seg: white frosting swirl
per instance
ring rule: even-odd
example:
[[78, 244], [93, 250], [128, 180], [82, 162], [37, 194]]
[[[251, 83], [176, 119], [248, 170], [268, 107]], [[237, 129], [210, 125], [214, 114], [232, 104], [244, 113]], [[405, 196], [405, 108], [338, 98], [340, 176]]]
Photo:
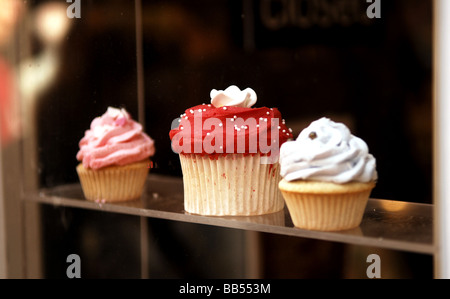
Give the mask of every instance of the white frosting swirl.
[[250, 88], [245, 88], [247, 89], [241, 91], [237, 86], [233, 85], [224, 90], [220, 90], [212, 89], [210, 93], [211, 101], [212, 105], [217, 108], [225, 106], [229, 106], [249, 108], [253, 106], [256, 102], [257, 98], [256, 94], [254, 90]]
[[336, 123], [327, 118], [322, 118], [311, 123], [309, 127], [303, 130], [295, 141], [289, 141], [284, 143], [280, 149], [280, 158], [281, 174], [286, 181], [305, 180], [311, 180], [332, 182], [336, 183], [359, 182], [369, 182], [377, 179], [376, 160], [368, 151], [368, 145], [361, 139], [352, 135], [349, 129], [343, 123]]
[[[94, 137], [98, 138], [102, 136], [108, 132], [114, 129], [115, 126], [119, 125], [123, 125], [128, 122], [131, 118], [127, 111], [123, 108], [119, 109], [112, 107], [107, 108], [106, 116], [102, 118], [103, 117], [98, 117], [92, 122], [91, 127], [92, 132]], [[105, 121], [106, 118], [110, 121]]]
[[112, 107], [108, 107], [107, 110], [107, 114], [113, 118], [117, 118], [119, 119], [124, 118], [128, 120], [130, 117], [129, 113], [123, 108], [120, 109]]

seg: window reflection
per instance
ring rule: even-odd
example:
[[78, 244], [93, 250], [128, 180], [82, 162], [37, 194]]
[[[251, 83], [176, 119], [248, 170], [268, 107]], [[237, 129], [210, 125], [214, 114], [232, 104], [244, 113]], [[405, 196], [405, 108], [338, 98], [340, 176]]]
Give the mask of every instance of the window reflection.
[[7, 146], [12, 140], [17, 138], [20, 132], [17, 96], [14, 89], [16, 82], [14, 75], [14, 68], [7, 54], [15, 33], [17, 24], [22, 15], [23, 8], [21, 2], [14, 0], [1, 0], [0, 4], [0, 87], [0, 135], [1, 133], [0, 146]]
[[[172, 152], [168, 134], [172, 121], [188, 107], [208, 101], [211, 88], [222, 89], [233, 84], [254, 89], [258, 94], [258, 105], [278, 108], [296, 135], [313, 120], [323, 116], [345, 122], [355, 134], [365, 139], [377, 160], [380, 179], [372, 197], [404, 201], [431, 202], [431, 2], [418, 0], [384, 1], [381, 20], [369, 20], [364, 17], [365, 1], [353, 0], [332, 1], [222, 0], [144, 0], [142, 4], [146, 132], [154, 138], [157, 149], [152, 173], [181, 177], [178, 156]], [[40, 188], [78, 182], [75, 170], [78, 142], [92, 119], [105, 111], [108, 106], [125, 107], [136, 119], [138, 115], [137, 88], [135, 13], [134, 1], [114, 0], [83, 0], [81, 18], [69, 19], [66, 14], [68, 2], [35, 0], [25, 2], [17, 0], [0, 0], [0, 122], [2, 147], [20, 135], [19, 105], [22, 111], [24, 132], [34, 132], [36, 143], [32, 150], [37, 153], [37, 161], [24, 160], [30, 171], [37, 175]], [[140, 224], [133, 218], [74, 210], [69, 212], [46, 206], [42, 210], [48, 275], [56, 275], [65, 266], [64, 257], [75, 248], [93, 268], [100, 253], [107, 252], [114, 240], [123, 240], [121, 247], [110, 252], [109, 259], [116, 260], [118, 268], [92, 269], [92, 275], [117, 275], [126, 265], [124, 259], [132, 253], [133, 269], [126, 273], [134, 277], [139, 271]], [[157, 252], [152, 261], [158, 266], [153, 274], [162, 276], [209, 275], [212, 269], [194, 266], [205, 254], [210, 262], [221, 255], [209, 252], [211, 238], [239, 240], [241, 232], [222, 232], [201, 227], [149, 220], [150, 247]], [[299, 276], [318, 266], [297, 262], [298, 269], [281, 269], [271, 261], [280, 252], [287, 252], [286, 256], [296, 255], [289, 249], [298, 247], [324, 261], [332, 253], [342, 254], [345, 248], [328, 244], [319, 252], [314, 252], [319, 244], [302, 240], [264, 235], [260, 244], [263, 248], [261, 259], [266, 268], [261, 272], [268, 277]], [[20, 51], [13, 60], [7, 54], [19, 22], [22, 26]], [[343, 261], [329, 259], [328, 275], [339, 276]], [[173, 238], [187, 248], [181, 253], [171, 248]], [[223, 263], [225, 271], [237, 276], [243, 273]], [[201, 243], [186, 238], [186, 234], [195, 235], [200, 231]], [[108, 230], [110, 217], [115, 223], [114, 229]], [[134, 232], [130, 237], [127, 227]]]

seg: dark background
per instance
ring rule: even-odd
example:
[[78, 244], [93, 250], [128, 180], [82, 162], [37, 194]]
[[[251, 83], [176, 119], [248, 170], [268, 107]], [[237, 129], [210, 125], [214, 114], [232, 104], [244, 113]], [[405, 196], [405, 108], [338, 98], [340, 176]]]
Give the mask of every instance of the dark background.
[[[369, 4], [362, 0], [250, 0], [246, 1], [226, 0], [213, 1], [201, 0], [144, 0], [142, 13], [145, 86], [145, 129], [157, 144], [153, 172], [173, 176], [182, 176], [178, 156], [172, 152], [168, 133], [172, 121], [189, 107], [208, 101], [210, 89], [223, 89], [232, 84], [253, 88], [259, 97], [256, 106], [278, 107], [295, 136], [313, 120], [326, 116], [349, 125], [354, 134], [364, 139], [377, 160], [379, 179], [371, 197], [431, 204], [432, 162], [431, 87], [432, 45], [432, 0], [403, 0], [381, 1], [381, 19], [368, 19], [365, 13]], [[78, 181], [75, 170], [78, 143], [93, 118], [104, 113], [108, 106], [125, 107], [134, 118], [138, 118], [135, 24], [134, 1], [116, 1], [82, 0], [82, 18], [72, 20], [73, 25], [61, 49], [61, 66], [57, 81], [40, 96], [36, 112], [37, 119], [40, 186], [49, 187]], [[264, 234], [262, 243], [267, 261], [265, 275], [269, 277], [303, 277], [313, 265], [296, 265], [297, 258], [271, 264], [282, 256], [295, 256], [295, 251], [280, 255], [281, 248], [308, 248], [331, 266], [310, 276], [343, 276], [339, 263], [330, 261], [329, 252], [336, 252], [340, 257], [344, 251], [341, 245]], [[84, 227], [108, 225], [107, 216], [73, 209], [76, 232], [71, 232], [70, 225], [65, 223], [61, 231], [61, 211], [45, 207], [49, 248], [54, 248], [55, 237], [71, 240]], [[415, 261], [407, 275], [430, 276], [431, 264], [429, 257], [414, 257]], [[155, 238], [174, 231], [171, 223], [150, 220], [150, 227], [155, 228]], [[211, 269], [195, 272], [190, 263], [189, 272], [186, 267], [159, 275], [186, 275], [209, 276]], [[54, 253], [48, 253], [49, 276], [58, 275], [58, 267], [64, 268], [66, 264], [52, 265]], [[46, 47], [35, 37], [32, 53], [38, 53]], [[127, 226], [135, 220], [117, 216]], [[38, 7], [43, 1], [30, 1], [30, 8]], [[67, 247], [57, 250], [64, 261]], [[294, 270], [277, 266], [292, 262]], [[321, 251], [313, 250], [318, 246], [325, 249]], [[199, 225], [200, 231], [209, 230]], [[114, 276], [114, 271], [105, 271]], [[205, 235], [217, 233], [209, 231]]]

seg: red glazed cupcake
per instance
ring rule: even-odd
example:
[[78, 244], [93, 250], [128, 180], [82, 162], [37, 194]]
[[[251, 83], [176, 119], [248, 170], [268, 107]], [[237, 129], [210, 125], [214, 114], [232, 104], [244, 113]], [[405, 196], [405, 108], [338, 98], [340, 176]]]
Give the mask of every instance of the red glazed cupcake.
[[203, 104], [188, 109], [181, 115], [175, 128], [170, 131], [173, 151], [179, 154], [183, 173], [184, 189], [184, 206], [186, 211], [193, 214], [223, 216], [229, 215], [238, 216], [260, 215], [280, 211], [284, 206], [284, 201], [278, 189], [278, 184], [281, 178], [278, 161], [280, 145], [292, 137], [291, 130], [286, 127], [277, 108], [251, 108], [256, 102], [256, 94], [252, 89], [248, 88], [242, 91], [234, 85], [223, 91], [211, 90], [211, 104]]

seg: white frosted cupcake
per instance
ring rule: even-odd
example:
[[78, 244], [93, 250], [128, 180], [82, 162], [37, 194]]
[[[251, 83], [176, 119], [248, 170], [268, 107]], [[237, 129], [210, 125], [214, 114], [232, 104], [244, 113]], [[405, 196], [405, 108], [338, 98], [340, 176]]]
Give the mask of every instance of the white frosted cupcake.
[[284, 206], [284, 201], [278, 188], [280, 179], [278, 159], [280, 145], [293, 136], [290, 130], [286, 127], [279, 111], [275, 108], [250, 108], [257, 102], [256, 93], [250, 88], [241, 91], [237, 86], [231, 86], [224, 91], [211, 90], [211, 104], [203, 104], [188, 109], [180, 117], [179, 121], [170, 133], [173, 150], [179, 154], [183, 173], [184, 191], [184, 207], [187, 212], [195, 214], [221, 216], [239, 216], [260, 215], [281, 211]]
[[279, 187], [284, 197], [293, 222], [296, 227], [313, 230], [330, 231], [344, 230], [354, 228], [360, 225], [371, 190], [375, 187], [377, 175], [375, 158], [369, 153], [367, 144], [361, 139], [352, 135], [349, 129], [342, 123], [336, 123], [327, 118], [321, 118], [302, 131], [296, 140], [287, 142], [280, 148], [280, 157], [281, 173], [283, 180], [279, 183]]

